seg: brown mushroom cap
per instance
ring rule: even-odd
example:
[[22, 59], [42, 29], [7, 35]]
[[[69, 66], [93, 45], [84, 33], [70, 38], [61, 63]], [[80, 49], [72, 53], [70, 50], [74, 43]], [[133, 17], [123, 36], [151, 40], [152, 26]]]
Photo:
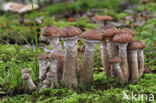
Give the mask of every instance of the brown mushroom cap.
[[141, 47], [141, 45], [139, 41], [133, 41], [131, 42], [130, 42], [128, 46], [128, 50], [134, 50], [142, 48]]
[[29, 78], [30, 76], [30, 74], [29, 73], [25, 73], [22, 75], [22, 79], [25, 80]]
[[114, 42], [121, 43], [125, 43], [131, 41], [133, 39], [131, 35], [126, 33], [122, 33], [124, 34], [119, 34], [114, 36], [113, 39]]
[[114, 57], [113, 57], [109, 59], [109, 63], [113, 64], [116, 63], [120, 63], [121, 61], [120, 57], [116, 56]]
[[87, 30], [86, 33], [85, 31], [83, 36], [81, 36], [85, 39], [92, 40], [101, 40], [102, 38], [100, 30], [99, 32], [98, 29], [94, 28], [96, 29]]
[[62, 38], [71, 37], [77, 36], [81, 34], [82, 32], [79, 28], [71, 26], [69, 26], [64, 28], [63, 28], [60, 33], [60, 35]]
[[102, 31], [101, 29], [102, 38], [109, 37], [111, 37], [120, 32], [119, 31], [117, 28], [116, 28], [112, 26], [112, 27], [106, 29], [105, 27]]
[[43, 84], [50, 85], [50, 81], [46, 79], [43, 81]]
[[127, 33], [131, 35], [133, 38], [135, 35], [135, 33], [132, 29], [128, 28], [124, 28], [119, 31], [122, 33]]
[[53, 52], [49, 54], [48, 57], [50, 59], [58, 58], [58, 59], [62, 57], [62, 53], [57, 52]]
[[103, 15], [100, 16], [96, 15], [95, 18], [96, 20], [101, 21], [108, 21], [112, 20], [112, 17], [111, 16]]
[[22, 74], [26, 73], [30, 73], [30, 68], [26, 68], [22, 69]]
[[145, 42], [141, 41], [139, 41], [141, 46], [140, 49], [144, 49], [146, 46]]
[[43, 27], [42, 30], [42, 32], [41, 32], [43, 36], [48, 37], [58, 37], [59, 35], [60, 29], [58, 27], [51, 25], [47, 27]]
[[53, 75], [53, 73], [49, 71], [46, 75], [48, 76], [46, 77], [52, 77]]
[[38, 55], [38, 59], [41, 60], [46, 60], [48, 57], [49, 56], [43, 53], [41, 53]]

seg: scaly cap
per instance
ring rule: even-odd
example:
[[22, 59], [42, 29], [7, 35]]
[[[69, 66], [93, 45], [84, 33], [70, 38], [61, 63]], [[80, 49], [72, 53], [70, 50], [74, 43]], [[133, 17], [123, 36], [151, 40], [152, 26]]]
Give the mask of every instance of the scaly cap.
[[71, 37], [77, 36], [81, 34], [82, 32], [79, 28], [71, 26], [69, 26], [64, 28], [63, 28], [60, 33], [60, 35], [62, 38]]
[[133, 39], [131, 35], [126, 33], [122, 34], [118, 34], [113, 37], [113, 41], [119, 43], [126, 43], [132, 40]]
[[100, 30], [99, 32], [98, 29], [94, 28], [96, 29], [87, 30], [89, 31], [84, 32], [84, 35], [82, 36], [84, 39], [93, 40], [101, 40], [102, 38]]
[[22, 74], [26, 73], [30, 73], [30, 68], [23, 68], [22, 70]]

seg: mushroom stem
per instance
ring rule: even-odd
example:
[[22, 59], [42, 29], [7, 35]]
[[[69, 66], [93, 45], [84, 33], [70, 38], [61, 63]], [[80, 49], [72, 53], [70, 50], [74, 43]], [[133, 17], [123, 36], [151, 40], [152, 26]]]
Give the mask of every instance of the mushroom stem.
[[23, 80], [25, 80], [30, 90], [35, 90], [36, 88], [36, 86], [33, 81], [29, 73], [24, 73], [22, 76]]
[[39, 60], [39, 80], [41, 80], [45, 79], [46, 74], [47, 70], [48, 64], [46, 60]]
[[128, 82], [129, 76], [129, 71], [128, 66], [127, 53], [127, 47], [128, 43], [117, 43], [119, 50], [119, 56], [121, 59], [121, 61], [120, 65], [123, 72], [123, 74], [126, 82], [127, 80]]
[[124, 82], [124, 78], [120, 65], [120, 63], [115, 63], [114, 65], [113, 63], [114, 69], [114, 71], [117, 73], [118, 79], [122, 85]]
[[18, 23], [19, 21], [19, 24], [23, 24], [24, 22], [24, 15], [26, 14], [22, 13], [20, 14], [19, 15], [18, 21], [19, 19]]
[[138, 53], [138, 64], [139, 76], [142, 76], [144, 71], [144, 55], [143, 48], [142, 50], [138, 50], [137, 55]]
[[106, 39], [108, 46], [110, 54], [110, 57], [114, 57], [118, 55], [118, 50], [117, 46], [112, 40], [108, 39]]
[[110, 65], [108, 59], [109, 61], [108, 49], [107, 48], [107, 44], [106, 40], [101, 40], [100, 45], [101, 43], [101, 53], [102, 59], [102, 63], [104, 67], [105, 72], [108, 78], [110, 75]]
[[64, 80], [64, 84], [67, 86], [73, 87], [72, 86], [76, 87], [78, 83], [77, 84], [76, 71], [75, 60], [75, 56], [74, 52], [75, 53], [74, 51], [76, 44], [75, 42], [77, 38], [77, 36], [73, 36], [75, 37], [69, 37], [63, 38], [65, 49], [64, 68], [62, 69], [64, 69], [63, 73], [63, 77], [62, 79]]
[[50, 62], [50, 70], [53, 74], [53, 81], [56, 87], [59, 87], [60, 86], [58, 82], [57, 72], [58, 66], [57, 67], [58, 61], [57, 59], [51, 59]]
[[53, 37], [53, 38], [49, 40], [51, 41], [50, 44], [52, 45], [53, 51], [54, 52], [62, 52], [63, 54], [62, 45], [60, 44], [59, 37]]
[[[108, 46], [108, 50], [110, 53], [110, 57], [114, 57], [118, 55], [118, 49], [116, 44], [109, 38], [106, 39]], [[110, 68], [110, 73], [112, 77], [115, 77], [115, 74], [114, 69], [111, 65]]]
[[75, 42], [75, 46], [74, 50], [75, 54], [74, 52], [75, 56], [75, 60], [76, 72], [78, 72], [79, 68], [78, 62], [77, 49], [77, 45], [78, 39], [76, 39]]
[[94, 67], [93, 69], [94, 59], [94, 53], [97, 41], [95, 40], [86, 40], [85, 38], [85, 45], [86, 43], [85, 47], [86, 46], [85, 50], [83, 63], [81, 68], [80, 69], [80, 84], [87, 83], [91, 84], [90, 83], [92, 82], [93, 78], [93, 71]]
[[131, 76], [130, 81], [132, 83], [134, 83], [138, 80], [139, 76], [138, 69], [138, 65], [137, 52], [139, 50], [132, 50], [128, 51], [128, 56], [129, 66], [131, 73], [130, 78]]
[[54, 88], [53, 77], [48, 77], [47, 75], [46, 79], [49, 80], [51, 84], [50, 83], [50, 88]]
[[29, 77], [26, 81], [27, 85], [28, 85], [30, 90], [35, 90], [36, 88], [36, 86], [33, 81], [31, 77]]

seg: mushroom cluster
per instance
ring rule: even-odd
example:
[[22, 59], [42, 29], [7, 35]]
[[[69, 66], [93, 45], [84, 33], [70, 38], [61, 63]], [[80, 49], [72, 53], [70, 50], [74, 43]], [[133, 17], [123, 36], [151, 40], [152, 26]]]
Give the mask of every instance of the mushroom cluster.
[[[101, 53], [102, 61], [106, 75], [115, 77], [122, 84], [126, 82], [135, 83], [143, 73], [144, 69], [144, 57], [143, 50], [145, 47], [145, 43], [141, 41], [137, 41], [133, 40], [135, 33], [134, 31], [128, 28], [118, 29], [114, 26], [106, 25], [102, 28], [96, 28], [85, 31], [81, 37], [82, 32], [79, 28], [71, 26], [66, 27], [62, 29], [62, 30], [55, 26], [51, 25], [42, 29], [42, 35], [49, 40], [51, 45], [53, 49], [49, 54], [40, 53], [38, 56], [39, 62], [39, 83], [38, 87], [40, 91], [43, 88], [56, 88], [62, 85], [67, 86], [71, 88], [76, 87], [81, 84], [91, 85], [93, 78], [94, 66], [93, 68], [94, 60], [94, 54], [96, 45], [98, 42], [101, 46]], [[77, 43], [80, 36], [85, 42], [85, 47], [83, 60], [80, 66], [78, 62], [77, 51]], [[37, 88], [30, 77], [30, 70], [26, 69], [22, 70], [23, 75], [22, 77], [27, 83], [31, 91]], [[60, 40], [62, 40], [64, 45], [61, 45]], [[97, 18], [100, 19], [102, 18]]]

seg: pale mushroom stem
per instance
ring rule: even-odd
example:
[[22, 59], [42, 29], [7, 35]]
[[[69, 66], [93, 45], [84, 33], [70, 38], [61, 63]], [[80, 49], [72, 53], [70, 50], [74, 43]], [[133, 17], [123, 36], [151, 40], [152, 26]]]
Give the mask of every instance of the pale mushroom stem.
[[53, 81], [56, 87], [59, 87], [60, 86], [58, 82], [58, 78], [57, 73], [58, 68], [57, 63], [58, 65], [58, 60], [56, 59], [52, 60], [50, 60], [50, 70], [53, 74], [53, 78], [52, 76], [53, 80]]
[[[105, 40], [107, 41], [108, 46], [110, 54], [110, 57], [113, 57], [118, 56], [118, 50], [117, 45], [110, 39]], [[115, 75], [115, 74], [113, 66], [110, 66], [110, 73], [113, 78]]]
[[100, 42], [101, 46], [100, 44], [101, 48], [101, 53], [102, 59], [102, 63], [104, 67], [105, 72], [108, 78], [110, 75], [110, 65], [108, 59], [109, 61], [108, 49], [107, 48], [107, 44], [106, 40], [103, 40]]
[[118, 55], [118, 49], [116, 44], [111, 40], [106, 39], [108, 40], [106, 40], [107, 42], [110, 54], [110, 57], [114, 57]]
[[18, 17], [19, 23], [19, 24], [23, 24], [24, 22], [24, 13], [20, 13], [22, 14], [19, 14], [19, 19]]
[[78, 39], [76, 39], [75, 42], [75, 46], [74, 50], [75, 54], [74, 52], [75, 56], [75, 60], [76, 72], [78, 72], [79, 68], [78, 62], [77, 49], [77, 45]]
[[75, 51], [74, 50], [76, 45], [75, 45], [76, 43], [75, 42], [77, 38], [78, 37], [68, 37], [63, 39], [64, 41], [65, 51], [64, 66], [63, 75], [62, 79], [63, 79], [65, 85], [68, 86], [72, 87], [72, 86], [76, 87], [78, 83], [77, 82], [76, 73], [75, 58], [75, 53], [74, 55]]
[[120, 63], [115, 63], [114, 65], [113, 63], [114, 69], [114, 71], [117, 73], [118, 79], [122, 85], [124, 82], [124, 78], [123, 73], [120, 66]]
[[30, 77], [25, 80], [30, 90], [35, 90], [36, 88], [36, 86], [33, 81], [31, 77]]
[[121, 58], [121, 62], [120, 65], [123, 72], [123, 74], [126, 82], [127, 80], [128, 82], [129, 76], [129, 71], [128, 64], [127, 51], [127, 47], [128, 43], [117, 43], [117, 44], [119, 48], [119, 57]]
[[48, 64], [46, 60], [39, 60], [39, 80], [41, 80], [45, 79], [46, 74], [48, 66]]
[[134, 83], [138, 80], [139, 76], [138, 69], [138, 65], [137, 52], [139, 50], [132, 50], [128, 51], [128, 57], [130, 72], [131, 70], [130, 81], [132, 83]]
[[80, 84], [86, 83], [90, 84], [92, 82], [93, 78], [93, 71], [94, 67], [93, 69], [94, 59], [94, 53], [97, 41], [93, 40], [85, 40], [85, 45], [86, 43], [85, 47], [86, 46], [85, 50], [83, 63], [81, 68], [80, 69]]
[[62, 52], [63, 54], [62, 45], [60, 43], [59, 37], [55, 37], [51, 39], [50, 40], [50, 44], [52, 45], [53, 51], [54, 52]]
[[138, 56], [138, 66], [139, 72], [139, 76], [142, 76], [144, 71], [144, 55], [143, 48], [142, 50], [138, 50], [138, 54], [137, 52]]

